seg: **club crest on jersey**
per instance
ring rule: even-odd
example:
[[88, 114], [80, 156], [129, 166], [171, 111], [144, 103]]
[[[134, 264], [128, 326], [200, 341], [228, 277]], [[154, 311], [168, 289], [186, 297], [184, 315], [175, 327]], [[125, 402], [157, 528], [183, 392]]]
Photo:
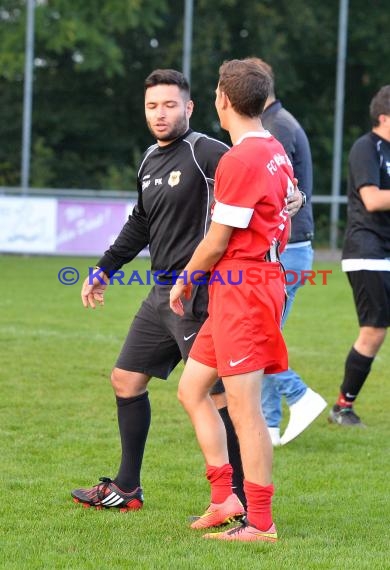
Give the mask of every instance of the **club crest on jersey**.
[[386, 161], [387, 174], [390, 176], [390, 161]]
[[172, 171], [170, 174], [169, 178], [168, 183], [171, 187], [173, 187], [179, 184], [181, 175], [181, 171]]

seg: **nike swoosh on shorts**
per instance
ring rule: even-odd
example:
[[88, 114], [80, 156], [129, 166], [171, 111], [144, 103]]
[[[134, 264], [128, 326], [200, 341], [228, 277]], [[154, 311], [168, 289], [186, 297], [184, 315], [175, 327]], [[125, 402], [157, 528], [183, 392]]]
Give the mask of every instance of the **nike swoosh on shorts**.
[[196, 332], [192, 333], [191, 335], [187, 336], [184, 335], [184, 341], [186, 341], [193, 337], [193, 336], [197, 334]]
[[249, 358], [250, 355], [247, 356], [241, 359], [236, 361], [230, 360], [229, 364], [231, 367], [235, 367], [236, 366], [244, 361]]

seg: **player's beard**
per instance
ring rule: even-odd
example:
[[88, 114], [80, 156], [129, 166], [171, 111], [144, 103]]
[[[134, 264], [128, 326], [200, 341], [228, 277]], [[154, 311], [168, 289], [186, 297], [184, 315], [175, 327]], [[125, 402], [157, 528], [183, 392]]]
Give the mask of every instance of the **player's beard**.
[[154, 138], [158, 141], [170, 142], [175, 140], [181, 136], [187, 131], [188, 127], [188, 120], [185, 113], [180, 117], [178, 118], [172, 126], [170, 130], [163, 135], [155, 132], [152, 127], [149, 121], [147, 121], [147, 125], [150, 131]]

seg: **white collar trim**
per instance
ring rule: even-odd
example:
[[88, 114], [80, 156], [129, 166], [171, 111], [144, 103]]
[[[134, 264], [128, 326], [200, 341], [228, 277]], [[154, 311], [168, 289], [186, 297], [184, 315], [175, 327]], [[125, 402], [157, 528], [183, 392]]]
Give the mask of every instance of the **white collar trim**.
[[244, 139], [249, 138], [268, 138], [272, 137], [271, 133], [267, 130], [263, 130], [265, 131], [249, 131], [245, 133], [236, 141], [235, 145], [237, 145], [241, 143]]

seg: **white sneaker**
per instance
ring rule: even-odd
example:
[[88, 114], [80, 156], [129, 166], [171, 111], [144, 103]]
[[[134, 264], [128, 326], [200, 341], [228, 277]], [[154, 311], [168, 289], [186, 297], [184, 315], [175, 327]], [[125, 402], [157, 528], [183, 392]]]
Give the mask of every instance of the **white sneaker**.
[[290, 408], [290, 417], [289, 422], [283, 435], [280, 439], [280, 444], [285, 445], [294, 439], [304, 431], [321, 413], [326, 408], [327, 403], [319, 394], [308, 388], [304, 395], [294, 404]]
[[280, 430], [280, 428], [276, 427], [268, 427], [268, 431], [271, 439], [272, 444], [274, 447], [279, 446], [281, 445]]

